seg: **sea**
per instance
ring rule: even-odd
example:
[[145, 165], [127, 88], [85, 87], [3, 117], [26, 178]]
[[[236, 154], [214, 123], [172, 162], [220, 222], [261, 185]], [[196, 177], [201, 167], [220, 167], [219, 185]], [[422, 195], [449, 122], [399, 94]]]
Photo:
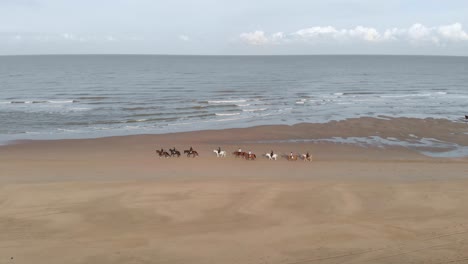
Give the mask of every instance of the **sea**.
[[165, 133], [211, 129], [218, 129], [273, 124], [320, 123], [358, 117], [391, 117], [442, 118], [461, 123], [468, 112], [468, 57], [408, 56], [185, 56], [141, 55], [48, 55], [44, 56], [0, 56], [0, 143], [24, 139], [50, 139], [91, 138], [122, 135]]

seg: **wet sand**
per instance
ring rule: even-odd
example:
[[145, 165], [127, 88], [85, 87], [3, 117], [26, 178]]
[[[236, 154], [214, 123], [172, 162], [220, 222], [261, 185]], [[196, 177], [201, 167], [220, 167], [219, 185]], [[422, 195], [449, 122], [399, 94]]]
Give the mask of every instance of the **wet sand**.
[[[344, 144], [305, 142], [294, 143], [287, 140], [333, 137], [373, 136], [405, 138], [411, 135], [453, 142], [463, 146], [468, 145], [467, 124], [436, 120], [401, 119], [389, 120], [364, 118], [325, 124], [302, 124], [294, 126], [265, 126], [243, 129], [192, 132], [161, 135], [144, 135], [93, 139], [25, 142], [0, 147], [0, 263], [262, 263], [468, 263], [468, 193], [468, 158], [431, 158], [404, 147], [376, 148]], [[273, 150], [280, 154], [311, 151], [313, 162], [279, 160], [269, 161], [260, 155], [256, 161], [237, 159], [230, 155], [222, 160], [211, 151], [219, 146], [231, 153], [239, 147], [260, 154]], [[163, 147], [167, 149], [174, 146], [180, 150], [193, 146], [201, 155], [197, 158], [157, 158], [155, 149]]]

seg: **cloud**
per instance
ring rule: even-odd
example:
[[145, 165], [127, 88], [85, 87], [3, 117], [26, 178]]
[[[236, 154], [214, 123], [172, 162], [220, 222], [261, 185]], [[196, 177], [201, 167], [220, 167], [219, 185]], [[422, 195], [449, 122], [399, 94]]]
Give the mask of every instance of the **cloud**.
[[381, 35], [375, 28], [371, 28], [359, 26], [354, 29], [352, 29], [347, 32], [350, 37], [353, 38], [371, 42], [381, 41]]
[[439, 35], [446, 39], [453, 41], [467, 41], [468, 39], [468, 35], [463, 29], [462, 25], [460, 23], [456, 23], [451, 25], [445, 26], [441, 26], [437, 28], [437, 31]]
[[179, 35], [178, 37], [180, 40], [185, 42], [190, 41], [190, 37], [186, 35]]
[[256, 46], [260, 45], [264, 45], [270, 43], [272, 39], [272, 37], [269, 37], [265, 35], [265, 32], [257, 30], [257, 31], [252, 32], [248, 33], [244, 33], [240, 34], [240, 39], [244, 42], [250, 45], [256, 45]]
[[253, 32], [243, 33], [239, 35], [240, 40], [247, 44], [259, 46], [263, 45], [276, 44], [295, 42], [321, 43], [338, 42], [356, 42], [375, 43], [398, 42], [408, 43], [413, 45], [426, 44], [428, 43], [437, 45], [446, 44], [464, 41], [468, 41], [468, 34], [460, 23], [456, 23], [449, 25], [445, 25], [433, 27], [427, 27], [418, 23], [406, 28], [392, 28], [384, 30], [381, 34], [376, 28], [370, 27], [359, 26], [349, 29], [338, 29], [332, 26], [318, 26], [301, 29], [288, 34], [281, 32], [269, 34], [259, 30]]

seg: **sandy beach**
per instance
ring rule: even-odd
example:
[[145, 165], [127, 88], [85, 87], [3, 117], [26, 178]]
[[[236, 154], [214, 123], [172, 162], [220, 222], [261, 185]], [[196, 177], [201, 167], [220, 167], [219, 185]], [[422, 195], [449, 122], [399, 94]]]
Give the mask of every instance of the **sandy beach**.
[[[428, 138], [451, 142], [463, 147], [468, 146], [468, 127], [466, 123], [454, 123], [446, 120], [401, 118], [397, 119], [358, 118], [323, 124], [300, 124], [293, 126], [262, 126], [250, 128], [204, 131], [157, 135], [141, 135], [92, 139], [26, 141], [0, 147], [0, 263], [34, 263], [38, 264], [89, 263], [272, 263], [277, 264], [322, 263], [468, 263], [468, 157], [434, 158], [407, 147], [365, 147], [353, 144], [313, 141], [325, 137], [378, 137], [395, 139]], [[175, 147], [183, 151], [191, 146], [201, 154], [199, 158], [158, 158], [154, 149]], [[278, 160], [270, 161], [261, 155], [272, 150], [279, 154], [311, 152], [314, 162]], [[258, 154], [258, 160], [248, 161], [230, 155], [238, 148]], [[217, 158], [213, 151], [219, 146], [228, 152], [228, 158]]]

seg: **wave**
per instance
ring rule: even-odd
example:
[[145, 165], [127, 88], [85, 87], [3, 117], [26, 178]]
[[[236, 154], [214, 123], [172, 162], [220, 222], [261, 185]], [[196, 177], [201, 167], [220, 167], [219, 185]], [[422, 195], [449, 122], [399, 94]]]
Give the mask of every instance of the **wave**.
[[33, 100], [29, 101], [23, 100], [11, 100], [13, 101], [1, 102], [4, 104], [45, 104], [61, 104], [76, 103], [80, 101], [76, 100]]
[[81, 97], [76, 98], [79, 100], [102, 100], [111, 98], [112, 97], [102, 96], [83, 96]]
[[208, 101], [208, 104], [226, 104], [226, 103], [230, 104], [235, 103], [233, 104], [238, 103], [242, 103], [247, 102], [247, 100], [241, 99], [237, 100], [214, 100]]
[[269, 108], [260, 108], [256, 109], [244, 109], [241, 111], [249, 112], [253, 112], [264, 111], [268, 109]]
[[233, 116], [240, 115], [240, 113], [238, 112], [234, 113], [215, 113], [216, 116]]
[[127, 111], [133, 111], [148, 110], [152, 110], [159, 109], [162, 107], [156, 106], [152, 107], [123, 107], [122, 110]]

